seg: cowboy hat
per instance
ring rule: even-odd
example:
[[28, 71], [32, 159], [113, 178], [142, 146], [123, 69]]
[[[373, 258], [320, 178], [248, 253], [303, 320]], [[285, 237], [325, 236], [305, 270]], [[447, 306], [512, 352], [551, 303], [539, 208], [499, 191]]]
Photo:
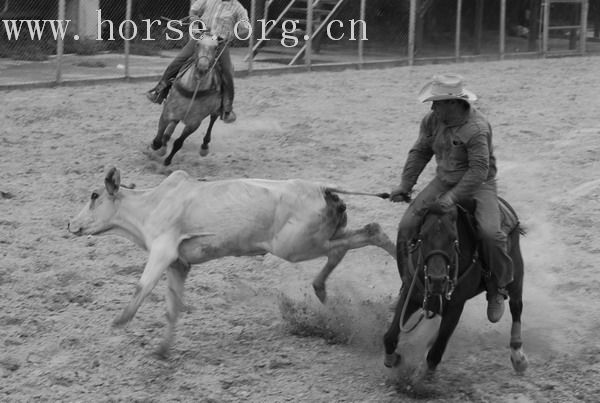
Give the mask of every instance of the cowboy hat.
[[420, 102], [437, 101], [443, 100], [458, 99], [470, 102], [477, 100], [477, 96], [472, 92], [464, 88], [464, 82], [462, 76], [454, 74], [445, 74], [441, 75], [436, 75], [420, 90], [418, 98]]

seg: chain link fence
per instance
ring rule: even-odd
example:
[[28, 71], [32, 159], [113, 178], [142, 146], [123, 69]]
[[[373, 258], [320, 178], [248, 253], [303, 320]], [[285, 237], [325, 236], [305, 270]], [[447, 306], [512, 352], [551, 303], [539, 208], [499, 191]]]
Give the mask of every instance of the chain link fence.
[[[232, 56], [238, 72], [285, 68], [315, 69], [322, 65], [360, 66], [385, 63], [404, 64], [478, 58], [499, 59], [526, 55], [549, 56], [558, 52], [580, 54], [600, 53], [600, 0], [563, 1], [552, 0], [239, 0], [253, 20], [253, 36], [232, 42]], [[28, 81], [55, 82], [110, 77], [147, 77], [160, 75], [170, 60], [188, 39], [187, 27], [178, 22], [187, 17], [192, 0], [172, 0], [160, 2], [153, 0], [0, 0], [0, 76], [8, 77], [9, 73], [30, 71]], [[62, 29], [66, 33], [61, 40]]]

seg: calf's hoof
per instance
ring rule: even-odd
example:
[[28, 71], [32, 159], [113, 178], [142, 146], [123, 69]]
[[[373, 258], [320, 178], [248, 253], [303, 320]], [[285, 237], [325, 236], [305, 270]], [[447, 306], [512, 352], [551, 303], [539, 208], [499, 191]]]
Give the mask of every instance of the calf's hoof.
[[318, 285], [314, 283], [313, 284], [313, 288], [316, 295], [319, 300], [322, 304], [325, 304], [327, 296], [326, 291], [326, 289], [324, 285]]
[[412, 377], [411, 376], [411, 381], [414, 385], [418, 384], [422, 382], [430, 382], [434, 380], [436, 372], [435, 371], [435, 367], [433, 367], [428, 363], [422, 363], [416, 370]]

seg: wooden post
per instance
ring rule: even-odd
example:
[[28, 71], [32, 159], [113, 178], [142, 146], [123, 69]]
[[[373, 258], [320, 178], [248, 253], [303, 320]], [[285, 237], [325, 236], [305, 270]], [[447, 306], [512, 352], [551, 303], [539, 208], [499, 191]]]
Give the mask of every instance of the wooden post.
[[310, 70], [311, 66], [312, 46], [313, 21], [313, 0], [307, 0], [307, 4], [306, 33], [304, 37], [306, 43], [305, 58], [305, 63], [308, 70]]
[[548, 51], [549, 31], [549, 25], [550, 17], [549, 19], [550, 9], [550, 0], [543, 0], [543, 45], [542, 47], [543, 55], [546, 56]]
[[[360, 23], [359, 28], [358, 49], [358, 53], [359, 65], [361, 69], [364, 62], [364, 46], [362, 38], [363, 36], [363, 25], [364, 24]], [[359, 21], [365, 21], [366, 7], [366, 0], [361, 0], [360, 5], [360, 12]]]
[[[129, 71], [130, 65], [129, 59], [130, 53], [130, 40], [128, 39], [124, 41], [125, 64], [125, 79], [130, 77]], [[126, 14], [125, 19], [131, 21], [132, 9], [132, 0], [127, 0], [126, 7]], [[125, 28], [125, 37], [130, 39], [131, 24], [127, 24]]]
[[[57, 39], [57, 44], [56, 53], [57, 57], [56, 76], [56, 82], [60, 83], [62, 79], [62, 68], [64, 49], [64, 40], [60, 34]], [[59, 0], [58, 5], [58, 18], [60, 24], [65, 20], [66, 8], [66, 0]]]
[[600, 38], [600, 8], [597, 8], [597, 6], [592, 8], [592, 13], [593, 13], [592, 17], [593, 21], [593, 37], [596, 38]]
[[414, 65], [415, 41], [416, 14], [416, 6], [417, 0], [410, 0], [409, 21], [408, 44], [408, 65]]
[[580, 48], [580, 52], [583, 56], [586, 52], [587, 30], [587, 24], [588, 14], [589, 0], [582, 0], [581, 9], [581, 25]]
[[[417, 12], [416, 16], [415, 27], [415, 52], [418, 53], [420, 48], [422, 48], [424, 41], [424, 35], [425, 21], [427, 17], [427, 11], [424, 10], [423, 13]], [[422, 1], [424, 0], [419, 0]]]
[[248, 73], [252, 72], [253, 68], [253, 60], [254, 56], [253, 53], [253, 49], [255, 42], [255, 29], [257, 17], [256, 8], [257, 10], [257, 5], [256, 0], [251, 0], [250, 21], [250, 29], [251, 29], [248, 48], [248, 54], [247, 58], [248, 62]]
[[[569, 31], [569, 50], [577, 50], [577, 41], [581, 39], [581, 32], [577, 36], [577, 29], [572, 27]], [[576, 8], [578, 4], [573, 4], [573, 7], [569, 11], [570, 16], [569, 25], [575, 25], [577, 20], [581, 15], [581, 11]], [[576, 0], [579, 4], [579, 6], [582, 6], [582, 0]], [[579, 24], [579, 25], [581, 29], [581, 24]]]
[[542, 19], [541, 15], [543, 8], [541, 4], [542, 0], [532, 0], [530, 4], [531, 8], [530, 16], [528, 40], [528, 51], [533, 52], [533, 51], [540, 52], [541, 48], [541, 44], [539, 38], [541, 35], [542, 24], [540, 24], [541, 19]]
[[462, 0], [458, 0], [457, 3], [456, 16], [456, 20], [455, 43], [455, 57], [456, 61], [459, 61], [460, 57], [461, 30], [462, 5]]
[[475, 21], [475, 46], [474, 53], [477, 55], [481, 54], [482, 45], [483, 29], [483, 16], [484, 4], [483, 0], [476, 0]]
[[506, 0], [501, 0], [500, 7], [500, 39], [499, 48], [500, 60], [503, 60], [505, 56], [505, 52], [506, 22]]

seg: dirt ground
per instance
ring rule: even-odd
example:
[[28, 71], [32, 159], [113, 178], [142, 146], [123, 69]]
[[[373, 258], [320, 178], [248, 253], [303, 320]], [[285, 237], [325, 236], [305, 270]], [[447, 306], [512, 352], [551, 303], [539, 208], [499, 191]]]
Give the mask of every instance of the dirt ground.
[[[0, 179], [0, 401], [58, 401], [351, 402], [555, 402], [598, 401], [600, 394], [600, 274], [600, 119], [599, 57], [441, 65], [247, 78], [237, 80], [237, 122], [231, 125], [216, 124], [209, 156], [200, 158], [201, 134], [190, 137], [168, 170], [143, 153], [155, 133], [160, 107], [148, 103], [142, 94], [152, 83], [121, 84], [0, 92]], [[394, 261], [380, 249], [369, 247], [350, 252], [328, 281], [330, 300], [322, 307], [309, 286], [325, 259], [292, 265], [272, 256], [223, 259], [194, 267], [186, 284], [186, 311], [178, 322], [176, 342], [169, 360], [158, 360], [153, 354], [165, 322], [164, 277], [127, 327], [113, 330], [111, 321], [131, 298], [147, 255], [130, 241], [115, 236], [80, 238], [69, 235], [66, 224], [102, 182], [107, 164], [120, 168], [123, 183], [133, 183], [139, 188], [156, 186], [171, 170], [181, 169], [206, 180], [239, 177], [315, 179], [362, 191], [389, 191], [399, 180], [401, 169], [427, 105], [417, 103], [416, 94], [423, 82], [436, 72], [462, 73], [481, 99], [476, 103], [493, 124], [501, 192], [516, 208], [528, 232], [522, 243], [526, 267], [523, 325], [524, 348], [531, 362], [525, 375], [515, 375], [509, 360], [510, 314], [496, 324], [487, 323], [483, 296], [470, 300], [434, 379], [412, 387], [402, 373], [384, 369], [382, 336], [392, 315], [390, 308], [401, 285]], [[350, 228], [377, 221], [392, 238], [405, 206], [363, 196], [346, 196]], [[433, 174], [433, 164], [421, 175], [420, 189]], [[405, 352], [414, 357], [418, 346]]]

